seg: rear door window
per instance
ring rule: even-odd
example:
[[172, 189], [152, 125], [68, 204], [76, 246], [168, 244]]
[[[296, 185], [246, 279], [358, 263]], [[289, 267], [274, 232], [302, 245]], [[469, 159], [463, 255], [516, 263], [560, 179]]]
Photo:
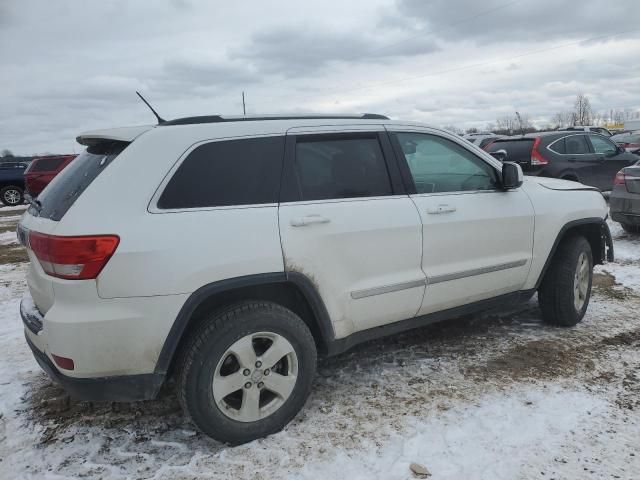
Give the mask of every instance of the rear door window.
[[38, 197], [41, 208], [31, 206], [29, 211], [32, 215], [44, 217], [55, 221], [59, 221], [85, 190], [127, 146], [127, 142], [106, 142], [89, 147], [60, 172]]
[[590, 153], [590, 148], [585, 135], [572, 135], [565, 138], [565, 150], [566, 154], [571, 155], [582, 155]]
[[343, 135], [335, 136], [312, 135], [298, 137], [296, 143], [295, 170], [301, 200], [317, 200], [384, 196], [392, 194], [392, 188], [384, 156], [377, 135], [372, 133], [369, 137], [360, 135], [353, 137]]
[[166, 186], [157, 203], [158, 209], [177, 209], [211, 207], [251, 205], [277, 203], [284, 151], [284, 136], [276, 136], [211, 142], [196, 147], [180, 165]]

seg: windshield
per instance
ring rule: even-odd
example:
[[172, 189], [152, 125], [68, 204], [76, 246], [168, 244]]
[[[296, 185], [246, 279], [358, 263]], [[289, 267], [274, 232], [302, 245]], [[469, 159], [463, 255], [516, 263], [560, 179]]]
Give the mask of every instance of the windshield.
[[58, 222], [98, 175], [124, 150], [128, 144], [123, 142], [105, 142], [88, 148], [56, 176], [37, 198], [38, 205], [32, 205], [28, 211], [33, 215], [47, 218]]

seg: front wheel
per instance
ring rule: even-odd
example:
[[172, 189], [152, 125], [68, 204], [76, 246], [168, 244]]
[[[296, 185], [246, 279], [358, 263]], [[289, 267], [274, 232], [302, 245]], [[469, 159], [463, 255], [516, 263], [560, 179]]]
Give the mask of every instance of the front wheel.
[[316, 365], [316, 349], [314, 340], [306, 324], [290, 310], [271, 302], [244, 302], [210, 315], [189, 338], [183, 352], [177, 384], [179, 398], [185, 412], [204, 433], [220, 441], [232, 444], [244, 443], [279, 431], [299, 412], [310, 392]]
[[0, 201], [6, 206], [14, 206], [22, 204], [24, 201], [24, 196], [23, 191], [20, 187], [14, 186], [6, 186], [0, 190]]
[[591, 292], [593, 271], [593, 260], [591, 248], [589, 243], [583, 236], [572, 236], [562, 241], [556, 252], [540, 286], [538, 292], [539, 305], [545, 322], [556, 325], [565, 326], [573, 326], [582, 320], [587, 309]]

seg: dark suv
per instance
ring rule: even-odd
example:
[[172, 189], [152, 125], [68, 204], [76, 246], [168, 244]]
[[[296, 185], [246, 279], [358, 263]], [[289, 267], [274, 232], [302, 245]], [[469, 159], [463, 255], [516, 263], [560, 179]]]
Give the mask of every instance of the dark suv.
[[517, 137], [498, 139], [484, 149], [501, 159], [519, 163], [525, 174], [571, 180], [596, 187], [603, 191], [611, 191], [617, 171], [638, 161], [638, 156], [627, 152], [624, 148], [619, 147], [608, 138], [598, 134], [587, 132], [560, 131], [562, 132], [543, 132]]
[[24, 172], [28, 164], [21, 162], [0, 162], [0, 202], [7, 206], [15, 206], [23, 203], [24, 199]]

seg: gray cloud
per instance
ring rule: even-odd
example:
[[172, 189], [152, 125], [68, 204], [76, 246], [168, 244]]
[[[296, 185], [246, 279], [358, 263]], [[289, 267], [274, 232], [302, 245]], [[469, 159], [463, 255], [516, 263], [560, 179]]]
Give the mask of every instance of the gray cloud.
[[459, 0], [454, 3], [449, 0], [434, 0], [427, 2], [420, 0], [397, 0], [397, 10], [392, 14], [397, 25], [399, 17], [404, 19], [404, 25], [414, 29], [418, 28], [424, 32], [430, 32], [439, 38], [451, 41], [471, 41], [483, 43], [524, 43], [577, 38], [587, 38], [637, 29], [637, 16], [631, 13], [638, 10], [637, 0], [622, 0], [613, 2], [608, 0], [597, 0], [574, 2], [551, 0], [538, 0], [534, 2], [526, 0], [509, 1], [505, 0], [492, 0], [488, 2], [479, 2], [475, 0]]
[[275, 2], [211, 2], [204, 0], [125, 1], [87, 2], [79, 9], [76, 0], [24, 0], [9, 2], [0, 0], [0, 92], [0, 147], [27, 154], [49, 151], [71, 152], [78, 132], [103, 127], [150, 123], [155, 120], [134, 93], [140, 89], [163, 117], [242, 112], [241, 91], [246, 91], [248, 113], [373, 111], [436, 125], [480, 126], [516, 109], [542, 123], [555, 112], [570, 108], [578, 91], [586, 93], [597, 111], [619, 108], [640, 109], [640, 74], [633, 63], [640, 46], [637, 34], [589, 42], [578, 40], [635, 28], [636, 0], [583, 0], [579, 3], [520, 0], [506, 6], [510, 0], [470, 1], [364, 0], [307, 0], [303, 6], [290, 0]]
[[231, 48], [230, 53], [231, 58], [249, 61], [265, 73], [289, 76], [305, 75], [318, 72], [335, 62], [382, 62], [394, 58], [430, 54], [440, 49], [432, 39], [425, 39], [420, 43], [408, 45], [404, 43], [383, 42], [380, 37], [352, 30], [331, 28], [316, 25], [310, 28], [289, 26], [259, 32], [253, 35], [248, 43], [239, 48]]

